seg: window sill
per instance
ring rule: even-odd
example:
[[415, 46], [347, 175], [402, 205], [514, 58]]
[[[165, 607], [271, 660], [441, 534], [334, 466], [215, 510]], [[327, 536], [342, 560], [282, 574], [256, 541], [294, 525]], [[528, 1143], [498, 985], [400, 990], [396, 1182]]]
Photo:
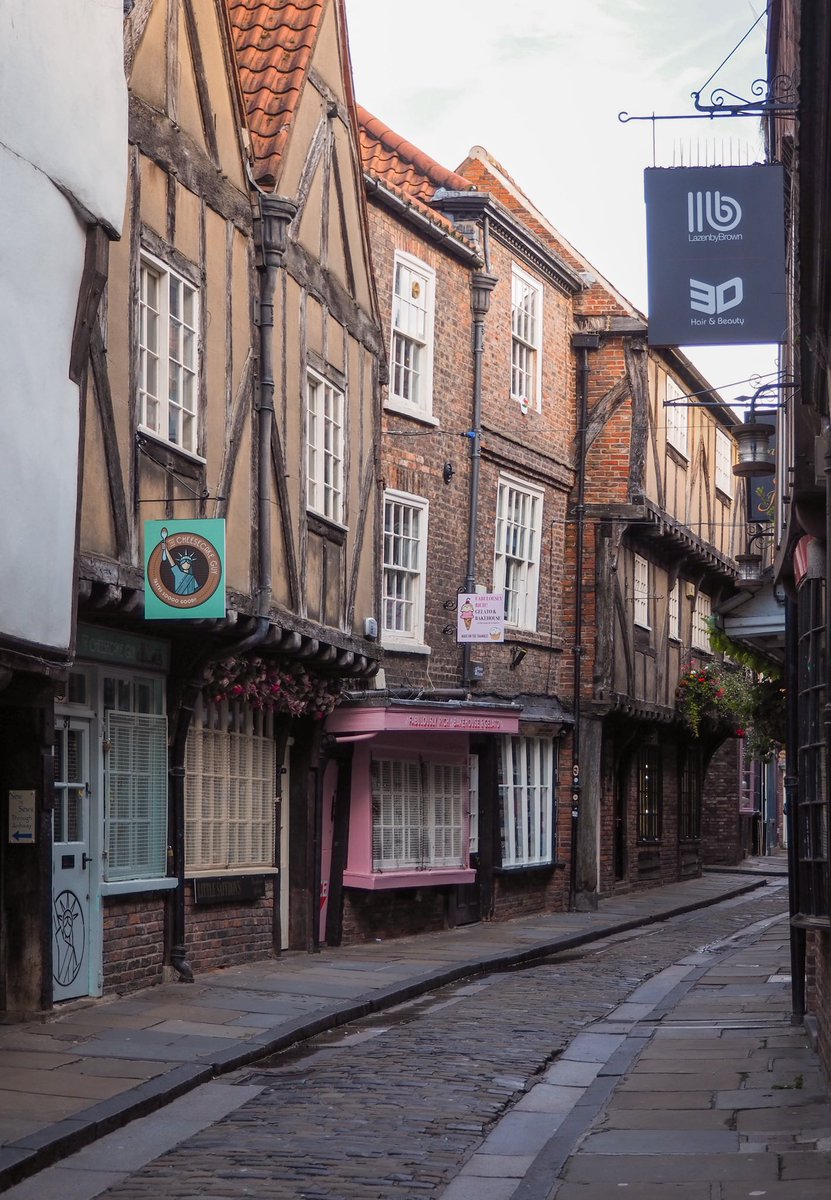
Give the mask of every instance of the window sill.
[[553, 861], [546, 863], [520, 864], [494, 868], [494, 875], [535, 875], [550, 874], [556, 871], [565, 869], [566, 865], [565, 861]]
[[348, 527], [309, 508], [307, 514], [308, 529], [331, 542], [340, 546], [344, 545], [348, 531]]
[[369, 873], [345, 871], [343, 877], [343, 886], [372, 891], [464, 884], [475, 883], [476, 871], [471, 868], [430, 868], [422, 870], [409, 870]]
[[165, 877], [154, 879], [141, 879], [103, 882], [100, 886], [100, 893], [102, 897], [125, 895], [141, 892], [165, 891], [175, 889], [178, 884], [178, 879], [174, 877]]
[[137, 429], [137, 436], [141, 442], [148, 443], [154, 448], [168, 453], [174, 461], [162, 465], [173, 467], [177, 464], [184, 464], [192, 469], [204, 467], [207, 462], [206, 458], [194, 452], [189, 451], [163, 438], [159, 434], [145, 426], [139, 425]]
[[733, 498], [732, 494], [726, 491], [717, 484], [716, 485], [716, 496], [723, 504], [728, 505], [732, 503]]
[[186, 883], [195, 879], [223, 877], [235, 877], [256, 875], [275, 876], [279, 874], [279, 868], [273, 866], [269, 867], [251, 867], [238, 866], [229, 868], [206, 868], [202, 870], [188, 871], [185, 876]]
[[417, 409], [393, 398], [388, 398], [384, 404], [385, 411], [406, 417], [419, 423], [431, 427], [437, 427], [441, 422], [425, 409]]
[[689, 459], [686, 451], [683, 451], [669, 442], [667, 442], [666, 449], [671, 460], [681, 467], [687, 468], [689, 464]]
[[381, 644], [385, 652], [391, 654], [409, 654], [427, 656], [432, 653], [431, 647], [425, 644], [416, 642], [402, 642], [388, 641], [384, 639]]

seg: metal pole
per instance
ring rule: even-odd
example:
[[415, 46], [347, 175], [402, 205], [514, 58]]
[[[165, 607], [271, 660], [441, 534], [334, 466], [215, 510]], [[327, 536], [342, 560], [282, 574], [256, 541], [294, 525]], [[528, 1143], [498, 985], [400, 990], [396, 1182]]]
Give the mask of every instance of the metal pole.
[[[482, 371], [484, 348], [484, 319], [489, 309], [491, 294], [497, 282], [496, 276], [476, 271], [471, 275], [471, 304], [473, 316], [473, 404], [472, 427], [469, 432], [471, 461], [470, 500], [466, 575], [464, 586], [465, 592], [472, 593], [475, 589], [476, 554], [478, 530], [479, 483], [481, 455]], [[470, 644], [466, 642], [463, 646], [463, 683], [466, 687], [472, 682], [470, 669], [471, 653]]]

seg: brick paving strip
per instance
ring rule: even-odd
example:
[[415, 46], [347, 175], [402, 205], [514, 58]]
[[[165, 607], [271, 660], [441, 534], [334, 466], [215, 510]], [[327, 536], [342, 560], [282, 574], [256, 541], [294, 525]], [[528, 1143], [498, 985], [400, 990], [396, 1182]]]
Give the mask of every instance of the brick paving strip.
[[740, 948], [725, 956], [706, 951], [686, 957], [637, 988], [624, 1003], [575, 1038], [542, 1079], [493, 1130], [442, 1195], [442, 1200], [608, 1200], [612, 1192], [639, 1200], [827, 1200], [831, 1193], [831, 1099], [816, 1056], [803, 1028], [790, 1025], [788, 925], [784, 918], [773, 918], [746, 932]]
[[322, 1032], [473, 975], [508, 969], [559, 952], [743, 895], [767, 882], [764, 876], [781, 874], [782, 863], [766, 862], [755, 879], [720, 873], [604, 902], [597, 913], [548, 914], [376, 944], [325, 951], [319, 955], [285, 954], [282, 958], [204, 974], [193, 986], [169, 984], [124, 998], [69, 1006], [45, 1021], [0, 1027], [0, 1186], [2, 1190], [210, 1080]]

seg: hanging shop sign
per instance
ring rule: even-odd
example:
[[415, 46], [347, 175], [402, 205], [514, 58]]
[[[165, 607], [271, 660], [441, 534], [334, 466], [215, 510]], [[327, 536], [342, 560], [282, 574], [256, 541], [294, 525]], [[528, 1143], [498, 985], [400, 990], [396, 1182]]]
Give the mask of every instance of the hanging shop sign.
[[783, 167], [772, 164], [736, 167], [649, 168], [645, 172], [650, 346], [678, 345], [769, 344], [785, 341], [786, 324]]
[[504, 643], [504, 593], [495, 593], [471, 594], [461, 593], [458, 598], [457, 619], [457, 643]]
[[145, 521], [145, 619], [188, 619], [221, 618], [225, 616], [225, 521], [221, 519], [197, 519], [193, 520]]

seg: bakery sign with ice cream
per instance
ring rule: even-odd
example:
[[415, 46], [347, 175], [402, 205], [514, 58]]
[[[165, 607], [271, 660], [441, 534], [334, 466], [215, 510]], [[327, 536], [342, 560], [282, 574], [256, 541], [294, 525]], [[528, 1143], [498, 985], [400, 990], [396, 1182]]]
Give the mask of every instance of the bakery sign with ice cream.
[[457, 623], [457, 643], [499, 643], [504, 641], [504, 593], [461, 593], [458, 598]]

